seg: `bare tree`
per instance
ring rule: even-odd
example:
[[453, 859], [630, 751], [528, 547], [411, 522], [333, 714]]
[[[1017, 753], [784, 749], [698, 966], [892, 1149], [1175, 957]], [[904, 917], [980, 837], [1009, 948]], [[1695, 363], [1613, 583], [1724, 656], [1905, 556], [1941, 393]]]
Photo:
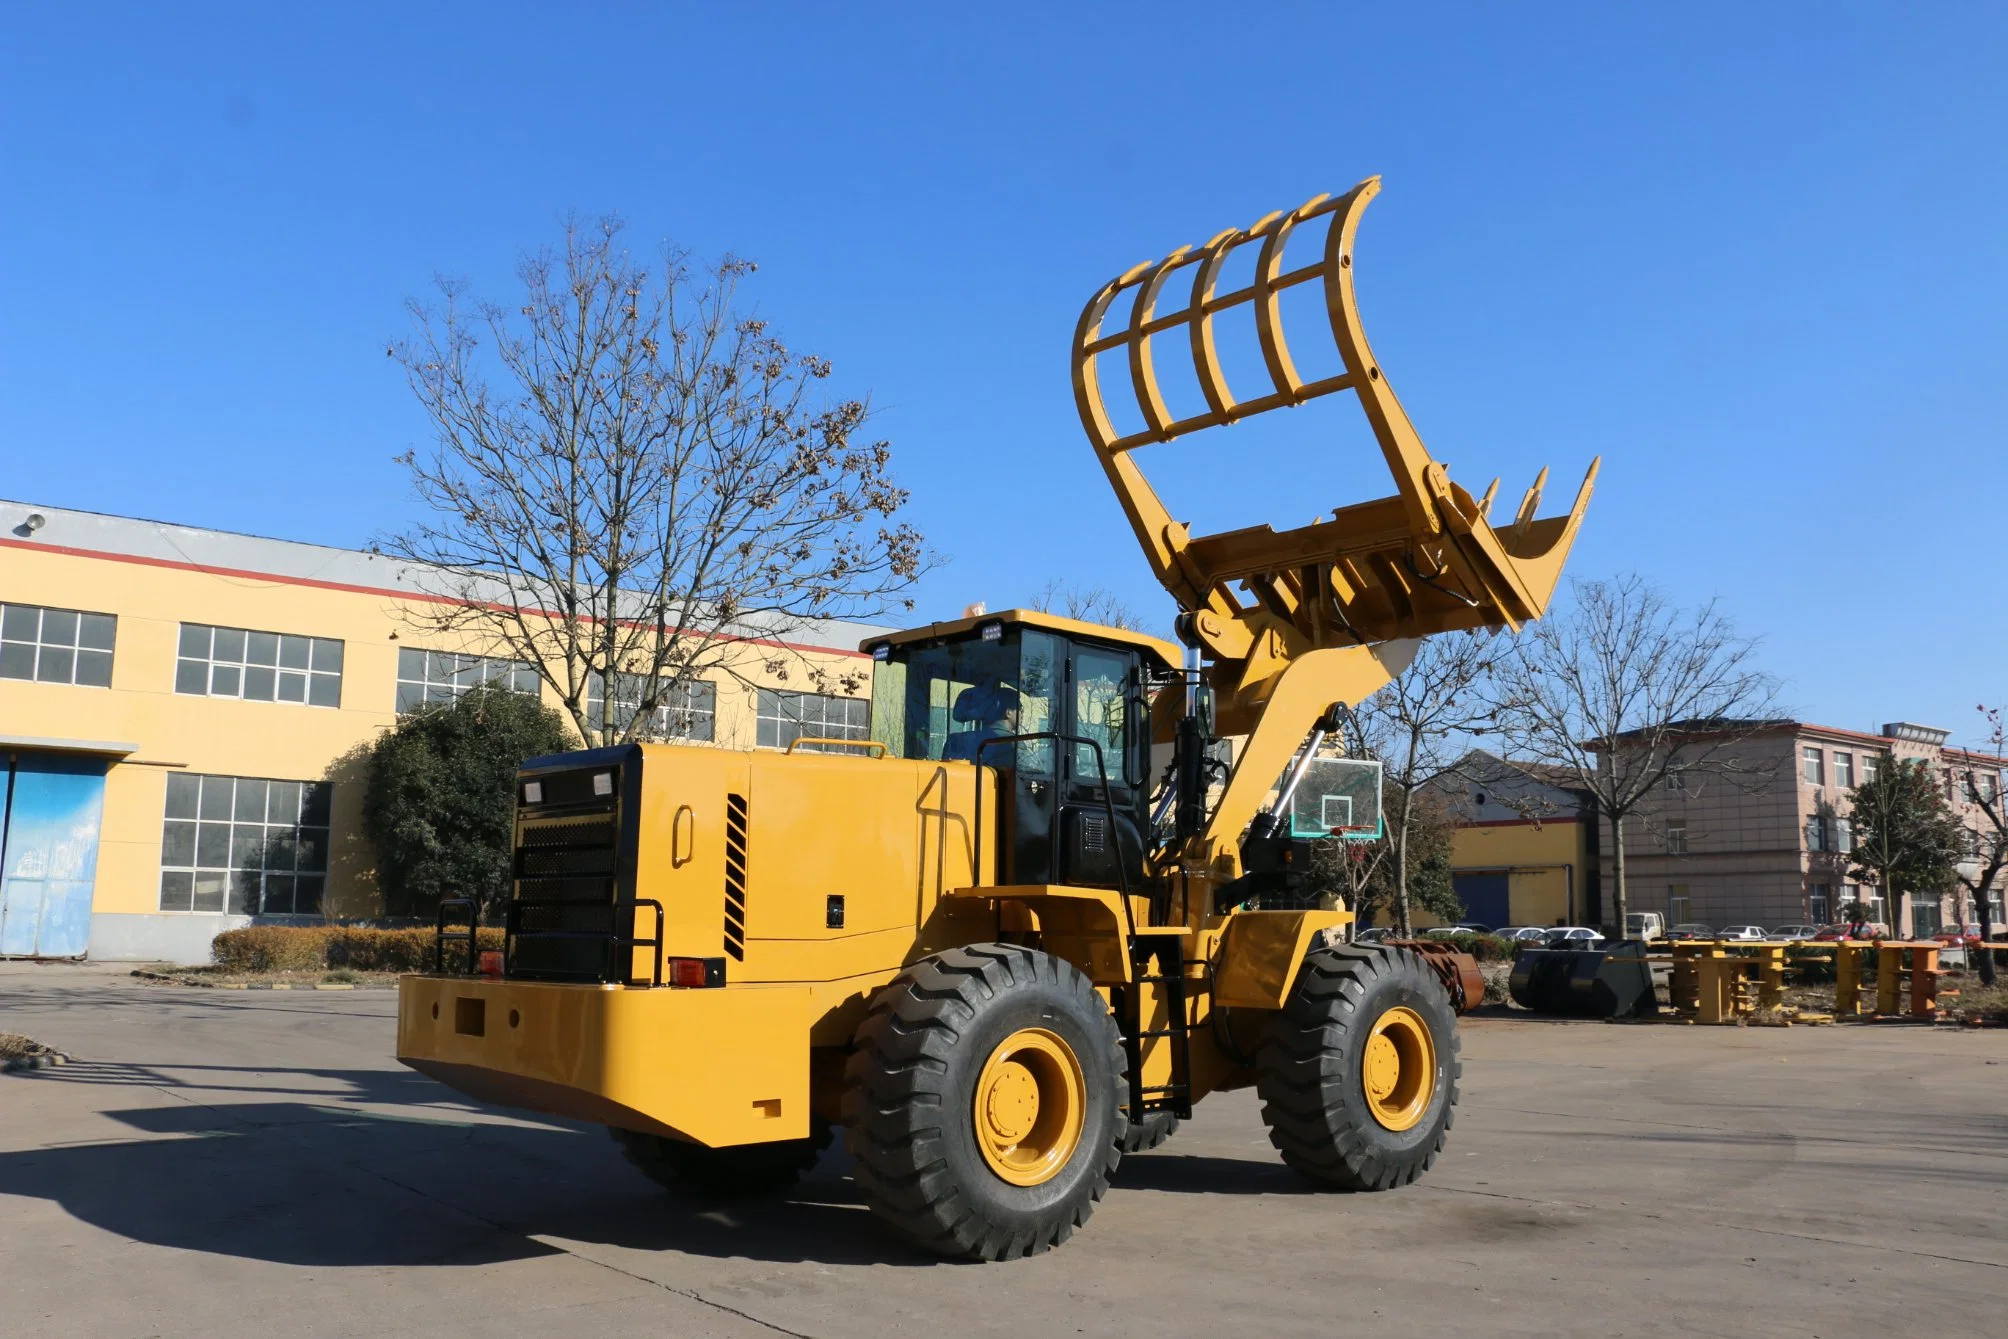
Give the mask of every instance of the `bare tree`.
[[1976, 968], [1983, 983], [1992, 986], [1997, 978], [1991, 939], [1994, 929], [1992, 910], [1993, 889], [2008, 869], [2008, 797], [2004, 797], [2001, 759], [2008, 754], [2008, 721], [2001, 706], [1978, 708], [1985, 722], [1980, 748], [1995, 759], [1993, 767], [1975, 765], [1969, 752], [1966, 765], [1959, 772], [1966, 799], [1979, 811], [1979, 819], [1967, 829], [1968, 858], [1957, 867], [1955, 874], [1969, 896], [1982, 941]]
[[1710, 775], [1753, 790], [1770, 783], [1778, 764], [1741, 748], [1753, 735], [1778, 723], [1777, 681], [1755, 667], [1756, 642], [1739, 636], [1711, 601], [1693, 610], [1678, 609], [1639, 575], [1626, 575], [1611, 580], [1573, 582], [1574, 606], [1523, 631], [1497, 669], [1498, 730], [1518, 751], [1563, 767], [1594, 800], [1610, 825], [1613, 875], [1611, 922], [1622, 936], [1628, 909], [1624, 824], [1678, 771], [1690, 788]]
[[1147, 620], [1105, 587], [1098, 586], [1082, 587], [1052, 578], [1031, 601], [1029, 607], [1040, 612], [1058, 613], [1066, 617], [1127, 631], [1152, 632]]
[[893, 519], [908, 497], [892, 480], [889, 444], [864, 438], [868, 404], [827, 394], [828, 361], [792, 352], [762, 321], [738, 309], [738, 283], [756, 267], [733, 257], [694, 271], [683, 252], [667, 248], [653, 266], [623, 248], [619, 219], [568, 220], [561, 252], [529, 254], [518, 267], [524, 295], [512, 306], [476, 301], [459, 282], [441, 281], [442, 306], [410, 303], [416, 333], [390, 348], [436, 429], [433, 448], [401, 457], [432, 516], [377, 549], [410, 560], [444, 600], [417, 617], [436, 632], [459, 633], [532, 664], [589, 745], [678, 730], [672, 713], [689, 707], [697, 680], [785, 673], [801, 659], [786, 648], [791, 635], [817, 619], [873, 617], [893, 606], [930, 562], [918, 532]]
[[1468, 752], [1469, 738], [1489, 725], [1495, 708], [1483, 688], [1493, 668], [1489, 634], [1449, 633], [1425, 640], [1405, 670], [1354, 711], [1367, 749], [1383, 763], [1387, 801], [1384, 811], [1391, 866], [1389, 879], [1394, 927], [1402, 938], [1411, 935], [1411, 835], [1418, 819], [1418, 793], [1447, 775]]

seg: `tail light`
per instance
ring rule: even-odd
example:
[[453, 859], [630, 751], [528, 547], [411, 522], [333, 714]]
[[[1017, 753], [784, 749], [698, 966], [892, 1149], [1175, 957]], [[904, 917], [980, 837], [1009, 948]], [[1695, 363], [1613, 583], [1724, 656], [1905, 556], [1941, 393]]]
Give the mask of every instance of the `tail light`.
[[710, 958], [694, 958], [678, 957], [665, 960], [664, 980], [668, 986], [683, 988], [712, 988], [725, 986], [725, 961], [722, 957]]

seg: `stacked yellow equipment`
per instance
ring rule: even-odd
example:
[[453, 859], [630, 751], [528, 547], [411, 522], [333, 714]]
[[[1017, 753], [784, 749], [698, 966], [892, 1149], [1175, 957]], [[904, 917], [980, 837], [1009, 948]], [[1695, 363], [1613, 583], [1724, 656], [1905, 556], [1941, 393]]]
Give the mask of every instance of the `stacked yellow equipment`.
[[[1073, 340], [1073, 379], [1082, 420], [1155, 572], [1179, 605], [1188, 653], [1156, 638], [1021, 610], [933, 625], [874, 642], [873, 745], [802, 740], [782, 755], [653, 743], [533, 760], [519, 777], [515, 870], [502, 959], [490, 973], [414, 975], [400, 986], [399, 1058], [473, 1096], [605, 1124], [644, 1172], [711, 1193], [789, 1185], [842, 1124], [865, 1200], [898, 1233], [947, 1254], [998, 1260], [1049, 1249], [1086, 1221], [1123, 1155], [1160, 1143], [1208, 1092], [1254, 1085], [1283, 1158], [1318, 1186], [1374, 1190], [1411, 1182], [1440, 1151], [1459, 1082], [1454, 1018], [1440, 983], [1411, 951], [1319, 944], [1352, 919], [1305, 887], [1308, 837], [1367, 831], [1379, 784], [1305, 808], [1299, 790], [1341, 714], [1399, 673], [1417, 638], [1450, 630], [1516, 627], [1545, 609], [1588, 500], [1594, 465], [1567, 517], [1536, 521], [1539, 480], [1507, 529], [1494, 530], [1489, 505], [1453, 483], [1420, 443], [1361, 334], [1352, 286], [1352, 242], [1372, 181], [1127, 271], [1087, 304]], [[1342, 508], [1304, 528], [1192, 536], [1170, 517], [1134, 462], [1137, 449], [1342, 390], [1356, 393], [1395, 477], [1396, 496]], [[1281, 293], [1319, 283], [1344, 372], [1304, 381], [1283, 338]], [[1217, 318], [1247, 307], [1270, 389], [1236, 400], [1215, 348]], [[1182, 336], [1206, 408], [1180, 418], [1167, 407], [1154, 343]], [[1125, 358], [1143, 427], [1117, 431], [1096, 370], [1104, 354]], [[1294, 269], [1286, 259], [1292, 233], [1327, 219], [1320, 257]], [[1217, 291], [1233, 252], [1256, 248], [1250, 284]], [[1166, 781], [1153, 789], [1152, 743], [1172, 746]], [[1219, 788], [1220, 737], [1244, 737]], [[1128, 322], [1104, 333], [1110, 307], [1128, 293]]]

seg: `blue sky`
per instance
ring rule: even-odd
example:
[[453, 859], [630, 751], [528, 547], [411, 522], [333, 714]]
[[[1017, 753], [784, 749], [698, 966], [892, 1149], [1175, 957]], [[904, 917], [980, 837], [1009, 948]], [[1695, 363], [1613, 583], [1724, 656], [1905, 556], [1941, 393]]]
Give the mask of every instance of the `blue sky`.
[[[1081, 302], [1121, 268], [1378, 172], [1385, 182], [1357, 243], [1362, 313], [1379, 359], [1434, 452], [1475, 493], [1496, 473], [1508, 499], [1549, 463], [1559, 506], [1596, 453], [1605, 467], [1571, 572], [1644, 571], [1684, 602], [1720, 598], [1807, 718], [1860, 729], [1903, 716], [1971, 733], [1975, 702], [2008, 700], [2008, 462], [2008, 7], [1968, 4], [1107, 6], [519, 5], [281, 6], [14, 6], [0, 22], [0, 494], [350, 546], [413, 515], [393, 454], [426, 439], [426, 424], [383, 347], [405, 329], [401, 303], [443, 271], [505, 296], [517, 252], [552, 240], [565, 211], [620, 211], [636, 240], [754, 257], [760, 311], [797, 345], [833, 357], [842, 389], [872, 395], [920, 526], [949, 561], [920, 590], [922, 616], [1021, 602], [1052, 576], [1107, 586], [1147, 610], [1164, 604], [1083, 439], [1068, 389], [1065, 348]], [[1173, 509], [1201, 526], [1302, 523], [1325, 507], [1389, 491], [1350, 400], [1335, 399], [1148, 454]]]

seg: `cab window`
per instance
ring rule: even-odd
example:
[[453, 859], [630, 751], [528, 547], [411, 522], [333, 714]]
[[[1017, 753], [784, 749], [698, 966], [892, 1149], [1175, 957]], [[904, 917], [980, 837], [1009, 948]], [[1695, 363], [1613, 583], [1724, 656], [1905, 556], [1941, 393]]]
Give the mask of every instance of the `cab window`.
[[[1127, 697], [1130, 659], [1127, 655], [1081, 646], [1075, 652], [1074, 699], [1074, 733], [1098, 744], [1109, 780], [1117, 785], [1127, 783], [1126, 744]], [[1101, 779], [1093, 749], [1084, 744], [1076, 744], [1073, 770], [1076, 781], [1096, 782]]]

